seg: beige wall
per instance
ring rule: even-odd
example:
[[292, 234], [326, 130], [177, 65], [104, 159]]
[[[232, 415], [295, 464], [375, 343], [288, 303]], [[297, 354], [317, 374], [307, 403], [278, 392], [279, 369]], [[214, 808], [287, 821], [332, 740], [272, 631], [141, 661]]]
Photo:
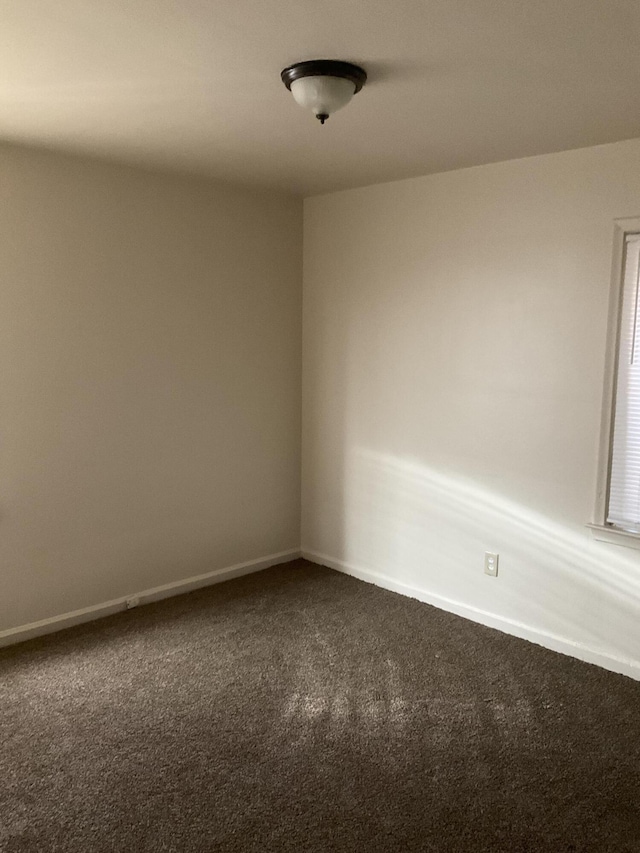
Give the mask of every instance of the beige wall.
[[301, 203], [295, 200], [10, 147], [0, 148], [0, 631], [191, 576], [299, 546], [300, 333]]
[[[640, 664], [640, 552], [592, 541], [584, 525], [593, 519], [614, 218], [640, 215], [640, 140], [619, 144], [487, 166], [312, 198], [305, 202], [303, 328], [303, 550], [368, 577], [553, 646], [557, 639], [618, 660]], [[500, 552], [500, 578], [492, 579], [483, 574], [483, 551]]]
[[[309, 199], [305, 203], [303, 465], [303, 548], [316, 557], [492, 624], [565, 649], [572, 643], [612, 661], [640, 662], [640, 552], [592, 541], [583, 524], [592, 520], [614, 218], [640, 215], [640, 140], [433, 176]], [[299, 546], [301, 204], [292, 199], [10, 147], [0, 149], [2, 279], [0, 306], [0, 631]], [[495, 581], [481, 573], [484, 550], [500, 552], [500, 577]]]

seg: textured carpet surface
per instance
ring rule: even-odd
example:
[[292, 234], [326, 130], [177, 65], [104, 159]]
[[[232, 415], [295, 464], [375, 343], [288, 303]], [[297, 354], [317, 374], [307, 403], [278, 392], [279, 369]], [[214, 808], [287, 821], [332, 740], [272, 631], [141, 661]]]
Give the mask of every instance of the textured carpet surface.
[[0, 655], [0, 850], [78, 853], [173, 851], [425, 851], [437, 853], [640, 851], [640, 683], [609, 673], [328, 570], [300, 561], [4, 650]]

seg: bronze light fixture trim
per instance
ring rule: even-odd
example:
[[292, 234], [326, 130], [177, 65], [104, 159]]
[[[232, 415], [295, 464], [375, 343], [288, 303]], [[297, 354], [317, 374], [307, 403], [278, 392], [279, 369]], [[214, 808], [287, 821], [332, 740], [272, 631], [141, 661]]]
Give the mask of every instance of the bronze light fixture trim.
[[284, 84], [290, 91], [299, 105], [311, 109], [323, 125], [331, 114], [346, 105], [356, 93], [361, 90], [367, 79], [367, 73], [360, 67], [345, 61], [318, 59], [296, 63], [284, 69], [281, 73], [281, 78]]

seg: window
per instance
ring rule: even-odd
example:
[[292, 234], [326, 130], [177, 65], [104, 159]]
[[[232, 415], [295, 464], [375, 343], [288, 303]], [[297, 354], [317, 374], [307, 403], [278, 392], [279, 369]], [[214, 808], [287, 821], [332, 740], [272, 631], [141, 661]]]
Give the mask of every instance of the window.
[[596, 523], [590, 525], [596, 538], [640, 548], [640, 220], [621, 220], [616, 223], [613, 281], [610, 306], [609, 335], [609, 358], [605, 391]]
[[611, 459], [606, 522], [611, 525], [635, 532], [640, 532], [640, 339], [640, 326], [638, 321], [640, 233], [625, 234], [622, 295], [617, 352], [617, 364], [614, 395]]

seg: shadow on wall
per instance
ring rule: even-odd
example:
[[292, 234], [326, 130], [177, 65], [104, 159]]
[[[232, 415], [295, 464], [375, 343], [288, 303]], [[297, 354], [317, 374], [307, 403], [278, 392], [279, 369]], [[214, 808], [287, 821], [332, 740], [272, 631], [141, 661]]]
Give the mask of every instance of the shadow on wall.
[[[640, 562], [634, 550], [593, 541], [588, 530], [567, 527], [470, 481], [430, 469], [417, 461], [358, 447], [346, 458], [341, 559], [362, 569], [377, 572], [397, 582], [503, 618], [633, 662], [640, 662]], [[500, 553], [499, 577], [495, 579], [483, 574], [483, 551]]]

